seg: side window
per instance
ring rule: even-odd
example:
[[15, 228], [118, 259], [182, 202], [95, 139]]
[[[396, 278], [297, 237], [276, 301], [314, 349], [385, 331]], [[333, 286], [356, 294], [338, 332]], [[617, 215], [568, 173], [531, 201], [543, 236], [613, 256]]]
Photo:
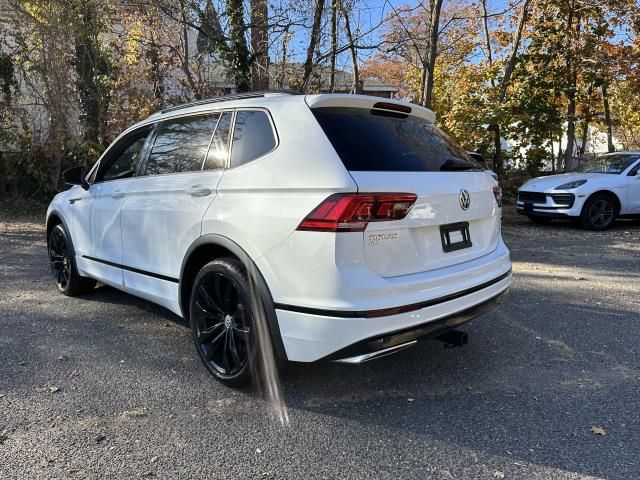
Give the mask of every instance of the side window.
[[104, 164], [99, 167], [99, 170], [95, 176], [95, 181], [106, 181], [132, 177], [136, 174], [146, 139], [150, 132], [151, 127], [146, 127], [139, 130], [135, 131], [123, 138], [111, 148], [104, 160]]
[[204, 166], [204, 170], [211, 169], [220, 169], [225, 167], [229, 149], [229, 139], [232, 117], [233, 116], [232, 112], [223, 112], [218, 122]]
[[201, 170], [216, 122], [219, 114], [210, 114], [183, 118], [167, 121], [160, 124], [146, 164], [145, 175], [157, 175]]
[[237, 112], [231, 153], [230, 166], [235, 167], [251, 161], [271, 151], [276, 145], [276, 141], [270, 121], [267, 114], [263, 111], [246, 110]]

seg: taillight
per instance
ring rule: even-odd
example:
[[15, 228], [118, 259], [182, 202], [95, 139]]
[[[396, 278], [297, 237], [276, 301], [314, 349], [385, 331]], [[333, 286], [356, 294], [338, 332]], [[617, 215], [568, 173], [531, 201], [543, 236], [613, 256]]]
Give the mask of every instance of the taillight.
[[298, 226], [298, 230], [311, 231], [343, 232], [348, 231], [364, 231], [369, 222], [398, 220], [405, 217], [417, 199], [416, 194], [396, 193], [341, 193], [331, 195], [310, 213]]
[[498, 206], [501, 207], [502, 207], [502, 192], [501, 187], [497, 186], [494, 186], [493, 189], [493, 193], [496, 200]]

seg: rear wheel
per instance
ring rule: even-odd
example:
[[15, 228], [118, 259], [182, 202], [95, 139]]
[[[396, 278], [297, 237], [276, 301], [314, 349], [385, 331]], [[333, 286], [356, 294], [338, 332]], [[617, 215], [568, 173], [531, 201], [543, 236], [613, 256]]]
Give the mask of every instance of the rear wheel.
[[601, 231], [610, 228], [615, 222], [615, 218], [617, 214], [617, 207], [615, 202], [609, 195], [603, 194], [598, 194], [589, 198], [584, 204], [580, 218], [582, 227], [591, 230]]
[[252, 305], [259, 305], [261, 302], [251, 302], [251, 292], [245, 271], [241, 263], [234, 259], [217, 259], [203, 266], [195, 279], [190, 300], [190, 319], [193, 339], [200, 358], [213, 376], [226, 385], [236, 387], [242, 386], [251, 382], [251, 369], [255, 356], [256, 347], [255, 328], [255, 314], [252, 310]]
[[80, 276], [77, 270], [69, 237], [63, 226], [60, 224], [54, 227], [51, 232], [48, 239], [48, 252], [51, 271], [55, 282], [59, 291], [65, 295], [72, 296], [90, 291], [95, 287], [96, 281], [90, 278]]
[[531, 215], [527, 216], [533, 223], [541, 225], [546, 225], [551, 223], [552, 219], [553, 218], [543, 216]]

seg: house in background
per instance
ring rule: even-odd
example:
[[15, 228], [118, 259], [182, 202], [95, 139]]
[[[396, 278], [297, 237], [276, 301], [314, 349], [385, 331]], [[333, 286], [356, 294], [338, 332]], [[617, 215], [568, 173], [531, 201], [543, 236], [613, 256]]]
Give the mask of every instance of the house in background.
[[[269, 67], [269, 89], [297, 89], [303, 75], [303, 63], [286, 63], [283, 68], [282, 64], [272, 63]], [[233, 94], [238, 92], [226, 68], [220, 62], [211, 62], [206, 67], [205, 78], [208, 85], [221, 94]], [[372, 96], [393, 99], [400, 89], [385, 83], [374, 77], [365, 77], [360, 80], [359, 93]], [[330, 72], [328, 68], [316, 65], [309, 82], [310, 90], [322, 93], [330, 93]], [[336, 69], [335, 74], [333, 93], [354, 93], [352, 73], [344, 70]]]

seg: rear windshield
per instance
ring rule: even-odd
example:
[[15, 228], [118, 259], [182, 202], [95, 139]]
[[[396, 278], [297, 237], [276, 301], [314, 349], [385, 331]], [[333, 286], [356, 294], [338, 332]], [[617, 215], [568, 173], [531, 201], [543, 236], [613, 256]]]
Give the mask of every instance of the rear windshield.
[[430, 122], [415, 117], [373, 113], [368, 110], [356, 108], [332, 108], [313, 109], [314, 115], [347, 169], [351, 171], [403, 171], [420, 172], [485, 170], [482, 166], [474, 160], [460, 147]]

